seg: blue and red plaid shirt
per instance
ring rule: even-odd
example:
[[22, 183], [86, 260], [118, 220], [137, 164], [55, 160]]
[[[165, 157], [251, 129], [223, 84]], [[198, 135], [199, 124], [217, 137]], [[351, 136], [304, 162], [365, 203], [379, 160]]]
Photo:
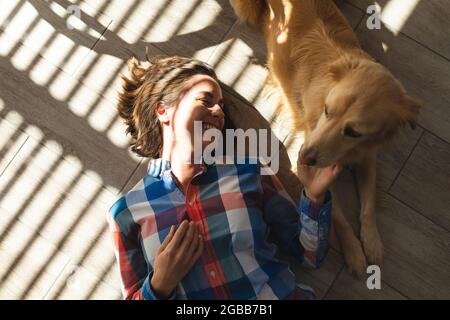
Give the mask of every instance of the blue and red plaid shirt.
[[165, 239], [172, 225], [178, 226], [183, 220], [192, 220], [197, 224], [204, 240], [204, 250], [201, 256], [172, 293], [171, 299], [315, 299], [314, 291], [307, 286], [295, 283], [295, 277], [288, 264], [276, 258], [276, 246], [268, 241], [268, 233], [282, 251], [294, 256], [298, 261], [317, 268], [324, 259], [328, 250], [331, 219], [331, 196], [328, 191], [324, 205], [314, 205], [303, 193], [298, 209], [275, 175], [260, 175], [261, 164], [250, 164], [248, 160], [245, 164], [218, 164], [205, 166], [192, 180], [185, 195], [177, 186], [170, 169], [163, 171], [158, 178], [148, 174], [128, 193], [115, 202], [108, 213], [108, 222], [113, 235], [116, 256], [122, 282], [122, 291], [125, 299], [157, 299], [150, 284], [157, 249]]

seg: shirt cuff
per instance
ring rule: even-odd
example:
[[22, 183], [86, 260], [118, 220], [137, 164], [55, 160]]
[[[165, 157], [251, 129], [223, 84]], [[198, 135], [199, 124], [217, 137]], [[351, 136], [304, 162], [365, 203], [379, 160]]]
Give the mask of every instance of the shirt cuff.
[[[150, 283], [153, 275], [153, 271], [152, 270], [145, 280], [142, 289], [142, 294], [145, 300], [163, 300], [158, 298], [157, 298], [152, 288], [151, 287]], [[164, 300], [174, 300], [175, 298], [175, 290], [173, 290], [170, 296], [166, 299]]]
[[321, 215], [327, 214], [327, 212], [331, 212], [331, 191], [327, 190], [323, 204], [318, 204], [311, 201], [306, 195], [303, 189], [301, 197], [300, 202], [301, 213], [316, 221], [318, 220]]

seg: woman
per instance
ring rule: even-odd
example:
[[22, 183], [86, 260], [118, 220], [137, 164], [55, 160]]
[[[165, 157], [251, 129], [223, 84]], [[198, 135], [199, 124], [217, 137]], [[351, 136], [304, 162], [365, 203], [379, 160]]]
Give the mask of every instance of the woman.
[[[150, 172], [135, 187], [112, 206], [108, 218], [113, 235], [125, 299], [315, 299], [312, 288], [297, 283], [287, 264], [275, 258], [276, 246], [266, 241], [269, 233], [277, 245], [303, 263], [318, 267], [327, 254], [331, 215], [331, 194], [326, 190], [341, 169], [337, 166], [321, 169], [299, 166], [299, 177], [304, 186], [299, 208], [292, 201], [275, 175], [260, 175], [261, 164], [196, 164], [193, 157], [194, 141], [194, 121], [202, 121], [204, 130], [211, 128], [222, 129], [224, 125], [223, 96], [214, 71], [204, 63], [188, 57], [157, 58], [145, 64], [133, 59], [129, 61], [130, 77], [124, 77], [123, 91], [120, 96], [119, 113], [125, 120], [133, 140], [131, 149], [141, 156], [161, 159], [153, 163]], [[208, 145], [209, 141], [203, 141], [203, 148]]]

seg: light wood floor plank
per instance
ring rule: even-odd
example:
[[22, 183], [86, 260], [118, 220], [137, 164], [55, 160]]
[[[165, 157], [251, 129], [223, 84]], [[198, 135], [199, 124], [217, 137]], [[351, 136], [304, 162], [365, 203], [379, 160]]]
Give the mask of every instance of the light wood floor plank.
[[[44, 238], [38, 235], [30, 228], [23, 223], [16, 220], [13, 225], [8, 228], [8, 221], [5, 217], [3, 208], [0, 208], [0, 262], [0, 299], [42, 299], [55, 281], [69, 260], [68, 256], [58, 251], [56, 247]], [[31, 282], [37, 273], [41, 276], [35, 281]]]
[[5, 118], [0, 118], [0, 175], [1, 175], [13, 159], [22, 146], [25, 142], [28, 136], [23, 130], [27, 125], [22, 123], [22, 124], [18, 126], [13, 126], [7, 119], [12, 117], [20, 119], [20, 115], [14, 112], [10, 113], [4, 113]]
[[81, 163], [70, 157], [64, 158], [63, 154], [57, 154], [45, 146], [40, 144], [32, 138], [29, 138], [14, 160], [8, 167], [0, 179], [0, 204], [5, 210], [4, 217], [8, 219], [10, 227], [18, 220], [24, 223], [55, 246], [62, 252], [66, 253], [75, 262], [85, 267], [112, 285], [118, 285], [116, 277], [110, 275], [111, 268], [115, 263], [112, 240], [106, 221], [106, 213], [116, 198], [115, 194], [105, 188], [97, 175], [91, 172], [84, 171]]
[[69, 2], [54, 2], [50, 3], [40, 0], [31, 0], [25, 1], [13, 0], [7, 2], [6, 13], [13, 10], [16, 5], [22, 3], [11, 19], [2, 23], [0, 29], [13, 38], [16, 43], [7, 54], [21, 60], [23, 64], [32, 65], [36, 63], [36, 54], [32, 57], [21, 51], [21, 44], [24, 44], [40, 55], [51, 61], [54, 65], [71, 74], [77, 69], [106, 28], [110, 21], [102, 14], [97, 19], [102, 22], [85, 18], [92, 14], [92, 10], [88, 6], [80, 7], [80, 18], [68, 11]]
[[443, 141], [428, 133], [425, 133], [391, 189], [390, 193], [402, 201], [447, 230], [450, 230], [450, 213], [449, 215], [450, 201], [449, 193], [450, 187], [450, 144]]
[[[120, 35], [124, 28], [133, 31], [135, 36], [122, 38], [130, 44], [136, 44], [140, 42], [158, 47], [167, 54], [172, 55], [194, 56], [206, 60], [214, 49], [214, 46], [219, 44], [236, 19], [227, 0], [197, 0], [187, 2], [183, 0], [168, 1], [164, 0], [126, 1], [111, 1], [107, 3], [89, 0], [85, 2], [99, 10], [112, 19], [115, 26], [109, 29]], [[105, 39], [109, 38], [106, 32]]]
[[379, 192], [378, 200], [377, 218], [381, 237], [385, 248], [385, 257], [384, 264], [381, 270], [381, 277], [389, 285], [409, 298], [414, 299], [450, 299], [450, 293], [448, 289], [450, 285], [450, 236], [448, 232], [387, 194]]
[[[33, 70], [27, 71], [18, 70], [15, 62], [6, 57], [0, 56], [0, 72], [5, 76], [0, 79], [0, 95], [3, 102], [5, 113], [14, 112], [20, 115], [20, 122], [18, 117], [11, 119], [11, 123], [16, 126], [20, 125], [21, 121], [27, 123], [26, 133], [35, 138], [56, 141], [50, 147], [55, 146], [54, 150], [58, 153], [61, 147], [65, 154], [73, 156], [82, 162], [86, 170], [92, 170], [99, 174], [104, 184], [112, 190], [120, 190], [131, 172], [136, 166], [139, 160], [127, 151], [129, 140], [123, 133], [125, 128], [116, 111], [116, 106], [111, 102], [58, 69], [44, 59], [40, 58], [39, 63]], [[9, 37], [4, 33], [0, 33], [0, 43], [8, 43]], [[24, 46], [20, 48], [25, 52], [32, 52]]]
[[381, 290], [376, 289], [368, 290], [365, 279], [361, 280], [356, 279], [347, 272], [344, 269], [338, 276], [330, 290], [324, 298], [327, 300], [403, 300], [408, 299], [383, 282], [381, 284]]
[[114, 288], [102, 281], [93, 273], [81, 266], [70, 262], [64, 269], [62, 273], [46, 296], [45, 300], [87, 300], [85, 299], [94, 300], [118, 300], [122, 297], [120, 289]]
[[408, 127], [401, 129], [392, 141], [388, 141], [378, 150], [377, 173], [377, 185], [380, 190], [387, 191], [394, 181], [418, 142], [424, 131], [423, 129], [419, 127], [413, 130]]
[[450, 8], [446, 0], [376, 0], [345, 0], [348, 2], [360, 8], [361, 10], [366, 11], [369, 5], [373, 5], [375, 2], [380, 5], [382, 22], [394, 33], [401, 32], [434, 51], [450, 59], [450, 43], [448, 40], [448, 22], [450, 19]]
[[[383, 191], [377, 191], [377, 221], [380, 234], [385, 250], [383, 267], [381, 265], [381, 278], [388, 286], [382, 287], [381, 292], [372, 292], [365, 286], [366, 278], [361, 280], [353, 279], [349, 275], [345, 268], [331, 289], [329, 295], [325, 298], [334, 299], [380, 299], [399, 299], [399, 294], [411, 299], [449, 299], [449, 292], [450, 278], [447, 270], [450, 270], [450, 234], [446, 231], [418, 213], [414, 211]], [[358, 221], [359, 211], [354, 207], [353, 210], [344, 211], [355, 230], [358, 231]]]

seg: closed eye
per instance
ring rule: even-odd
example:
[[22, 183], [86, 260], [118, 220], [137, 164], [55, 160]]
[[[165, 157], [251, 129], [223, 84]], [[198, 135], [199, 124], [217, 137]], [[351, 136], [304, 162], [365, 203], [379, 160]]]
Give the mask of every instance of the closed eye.
[[197, 100], [202, 102], [203, 105], [207, 107], [210, 107], [211, 105], [211, 100], [207, 98], [198, 98]]
[[210, 108], [218, 104], [221, 109], [224, 109], [224, 102], [223, 98], [219, 98], [221, 99], [216, 103], [214, 102], [215, 98], [214, 94], [212, 92], [206, 91], [202, 91], [201, 93], [200, 91], [196, 99], [197, 101], [201, 101], [204, 106], [208, 108]]
[[209, 99], [201, 99], [201, 101], [205, 104], [210, 105], [211, 104]]
[[324, 113], [326, 118], [329, 118], [328, 107], [329, 106], [325, 105]]
[[[214, 106], [215, 105], [212, 101], [212, 99], [208, 98], [198, 98], [195, 100], [200, 101], [201, 101], [204, 106], [208, 108], [210, 108]], [[224, 109], [224, 102], [222, 98], [218, 103], [217, 103], [222, 110]]]
[[353, 129], [351, 126], [347, 125], [344, 130], [344, 135], [349, 137], [356, 138], [361, 137], [362, 135], [362, 134]]

